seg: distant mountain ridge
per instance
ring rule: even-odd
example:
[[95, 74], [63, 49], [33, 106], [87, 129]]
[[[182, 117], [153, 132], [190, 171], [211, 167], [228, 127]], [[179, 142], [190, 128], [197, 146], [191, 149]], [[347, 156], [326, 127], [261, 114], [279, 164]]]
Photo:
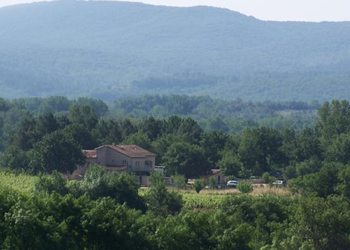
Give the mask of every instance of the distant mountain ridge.
[[[101, 1], [56, 1], [12, 6], [0, 8], [0, 85], [3, 90], [3, 97], [63, 95], [70, 96], [88, 95], [110, 99], [114, 97], [143, 93], [145, 88], [137, 88], [143, 81], [147, 81], [148, 92], [158, 91], [157, 87], [153, 89], [149, 79], [158, 78], [157, 83], [181, 76], [181, 88], [167, 88], [168, 92], [183, 92], [193, 94], [208, 94], [228, 99], [239, 97], [245, 99], [273, 99], [280, 92], [283, 99], [289, 98], [282, 93], [292, 91], [292, 96], [288, 99], [319, 99], [340, 98], [350, 93], [350, 22], [305, 23], [301, 22], [272, 22], [262, 21], [230, 10], [208, 7], [196, 7], [186, 8], [155, 6], [137, 3]], [[200, 75], [219, 79], [213, 82], [211, 88], [198, 85], [186, 87], [186, 75]], [[319, 94], [304, 95], [309, 91], [315, 91]], [[279, 79], [282, 74], [288, 74], [287, 78]], [[300, 86], [305, 86], [299, 96]], [[320, 74], [325, 76], [320, 79]]]

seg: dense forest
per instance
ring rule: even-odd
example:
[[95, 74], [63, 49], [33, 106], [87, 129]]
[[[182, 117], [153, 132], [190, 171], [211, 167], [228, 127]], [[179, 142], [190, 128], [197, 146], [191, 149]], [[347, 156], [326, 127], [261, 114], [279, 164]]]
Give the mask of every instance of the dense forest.
[[225, 101], [204, 96], [170, 95], [165, 96], [153, 95], [147, 95], [139, 98], [123, 98], [119, 99], [110, 105], [110, 113], [112, 117], [120, 117], [131, 116], [137, 118], [151, 117], [160, 118], [167, 118], [174, 115], [185, 117], [190, 117], [197, 121], [205, 130], [219, 130], [233, 134], [238, 134], [246, 127], [259, 127], [263, 126], [280, 129], [284, 127], [291, 127], [299, 131], [304, 128], [315, 124], [317, 117], [316, 110], [321, 105], [317, 102], [308, 103], [292, 101], [288, 102], [273, 102], [269, 101], [261, 102], [248, 102], [238, 99], [231, 101]]
[[120, 97], [159, 93], [164, 94], [173, 93], [180, 94], [209, 95], [216, 98], [231, 100], [238, 98], [245, 100], [300, 101], [318, 100], [322, 102], [334, 99], [346, 99], [350, 91], [349, 86], [350, 76], [348, 70], [350, 64], [349, 41], [350, 22], [330, 23], [280, 22], [261, 21], [226, 9], [206, 7], [178, 8], [112, 1], [52, 1], [0, 8], [0, 84], [3, 97], [10, 98], [60, 95], [72, 97], [87, 96], [112, 101]]
[[196, 97], [184, 95], [176, 95], [164, 96], [152, 95], [138, 98], [122, 98], [112, 103], [106, 103], [99, 100], [88, 98], [79, 98], [75, 100], [71, 100], [65, 97], [58, 96], [47, 98], [22, 98], [10, 100], [0, 99], [1, 104], [0, 115], [0, 151], [3, 151], [5, 145], [11, 141], [11, 138], [19, 128], [21, 121], [27, 118], [31, 118], [50, 113], [57, 117], [68, 116], [70, 110], [74, 105], [81, 106], [89, 106], [93, 108], [96, 114], [96, 118], [101, 120], [116, 119], [121, 121], [126, 118], [136, 121], [152, 117], [160, 119], [168, 118], [171, 116], [178, 116], [184, 118], [190, 117], [197, 121], [201, 128], [207, 131], [219, 130], [231, 134], [240, 134], [245, 127], [266, 127], [280, 129], [284, 127], [290, 127], [299, 132], [306, 127], [313, 127], [317, 119], [316, 111], [320, 104], [316, 102], [311, 103], [295, 102], [246, 102], [239, 99], [232, 101], [223, 101], [206, 97]]
[[[244, 103], [238, 101], [227, 104], [227, 110], [219, 108], [222, 103], [206, 98], [196, 98], [185, 96], [176, 96], [151, 98], [147, 96], [143, 99], [127, 99], [111, 105], [113, 111], [119, 110], [117, 105], [123, 105], [125, 113], [142, 108], [146, 112], [153, 109], [154, 103], [171, 111], [175, 114], [165, 118], [159, 118], [147, 115], [141, 118], [113, 115], [106, 104], [101, 101], [88, 98], [71, 100], [61, 97], [54, 97], [47, 99], [18, 99], [10, 101], [1, 100], [1, 125], [0, 130], [2, 154], [0, 164], [5, 167], [19, 170], [34, 174], [41, 172], [63, 171], [71, 171], [84, 160], [81, 149], [92, 149], [104, 144], [136, 144], [157, 154], [157, 165], [165, 165], [168, 174], [180, 174], [190, 178], [198, 177], [212, 168], [221, 168], [225, 174], [248, 179], [251, 175], [258, 176], [273, 170], [284, 170], [286, 180], [317, 172], [322, 168], [324, 162], [337, 162], [348, 165], [347, 139], [349, 128], [348, 113], [349, 105], [348, 101], [335, 101], [323, 104], [318, 110], [318, 118], [315, 125], [303, 127], [297, 130], [290, 126], [279, 128], [264, 126], [245, 126], [242, 131], [234, 135], [228, 134], [220, 126], [205, 130], [192, 116], [195, 109], [199, 112], [209, 111], [217, 112], [227, 116], [237, 114], [240, 108], [243, 116], [248, 109], [258, 113], [262, 108], [268, 111], [279, 111], [288, 108], [310, 110], [319, 104], [291, 103]], [[204, 108], [200, 111], [199, 106], [208, 103], [217, 103], [211, 106], [212, 110]], [[224, 127], [217, 119], [213, 124], [219, 123]]]
[[[1, 117], [13, 118], [20, 117], [19, 126], [10, 126], [14, 133], [4, 146], [5, 150], [0, 159], [1, 174], [22, 173], [33, 175], [51, 172], [51, 176], [38, 175], [33, 192], [23, 192], [0, 185], [0, 246], [4, 249], [116, 249], [248, 249], [295, 250], [299, 249], [320, 250], [328, 249], [347, 250], [350, 243], [350, 187], [349, 183], [350, 145], [350, 105], [348, 101], [338, 101], [326, 102], [319, 107], [317, 123], [298, 132], [291, 128], [275, 129], [266, 127], [246, 128], [239, 135], [230, 135], [221, 131], [204, 131], [193, 118], [176, 116], [165, 118], [123, 119], [119, 120], [103, 117], [108, 110], [102, 102], [86, 98], [69, 102], [69, 111], [60, 110], [57, 114], [36, 111], [35, 115], [26, 108], [33, 100], [0, 100]], [[253, 175], [266, 177], [271, 170], [281, 170], [293, 195], [289, 196], [266, 195], [262, 196], [252, 196], [244, 194], [226, 195], [217, 207], [197, 210], [185, 208], [181, 193], [167, 190], [164, 178], [156, 174], [151, 175], [151, 188], [141, 192], [134, 178], [127, 174], [110, 174], [97, 167], [91, 167], [82, 181], [66, 181], [59, 172], [71, 171], [85, 160], [80, 149], [90, 149], [106, 143], [137, 144], [156, 153], [158, 164], [165, 165], [167, 175], [181, 175], [187, 178], [195, 178], [218, 166], [225, 174], [240, 178], [248, 178]], [[37, 107], [49, 100], [37, 99]]]

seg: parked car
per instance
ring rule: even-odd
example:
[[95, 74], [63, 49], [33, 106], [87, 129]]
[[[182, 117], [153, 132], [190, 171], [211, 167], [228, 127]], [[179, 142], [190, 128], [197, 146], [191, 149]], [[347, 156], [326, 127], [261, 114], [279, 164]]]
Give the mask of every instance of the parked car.
[[195, 179], [188, 179], [186, 183], [189, 185], [193, 185], [195, 181]]
[[276, 181], [272, 183], [272, 185], [281, 186], [285, 184], [283, 180], [276, 180]]
[[235, 180], [230, 180], [227, 182], [227, 186], [234, 187], [236, 187], [239, 183], [239, 181]]

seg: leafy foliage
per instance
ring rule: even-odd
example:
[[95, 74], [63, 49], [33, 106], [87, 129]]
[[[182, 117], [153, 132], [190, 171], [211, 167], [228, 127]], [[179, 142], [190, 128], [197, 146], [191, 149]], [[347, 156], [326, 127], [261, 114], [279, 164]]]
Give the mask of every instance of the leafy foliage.
[[242, 181], [244, 182], [240, 182], [237, 186], [237, 188], [241, 193], [245, 194], [249, 193], [253, 191], [253, 187], [251, 183], [249, 182], [248, 182]]
[[180, 175], [174, 175], [176, 176], [172, 176], [172, 178], [174, 181], [175, 186], [179, 189], [184, 189], [186, 186], [186, 178], [184, 176]]
[[146, 202], [149, 210], [153, 212], [156, 216], [166, 216], [170, 214], [175, 214], [181, 211], [183, 205], [182, 196], [174, 191], [170, 192], [166, 188], [164, 176], [156, 172], [151, 174], [150, 180], [151, 182], [151, 187], [149, 191], [145, 195]]
[[205, 186], [205, 181], [200, 179], [197, 179], [194, 181], [193, 188], [196, 192], [196, 193], [200, 193], [200, 192]]
[[[145, 213], [132, 209], [126, 204], [122, 205], [111, 197], [100, 197], [96, 199], [90, 199], [88, 195], [82, 195], [76, 196], [71, 194], [61, 195], [54, 191], [50, 193], [40, 188], [34, 193], [19, 193], [14, 188], [23, 177], [6, 173], [6, 179], [18, 180], [7, 186], [0, 182], [0, 243], [1, 247], [13, 249], [84, 249], [90, 250], [99, 249], [129, 248], [134, 249], [211, 249], [215, 250], [232, 249], [280, 249], [284, 250], [293, 249], [307, 249], [318, 250], [327, 249], [346, 250], [349, 244], [349, 201], [341, 197], [330, 196], [326, 198], [310, 197], [288, 197], [269, 195], [264, 196], [204, 194], [184, 194], [185, 210], [171, 215], [162, 216], [152, 213]], [[47, 176], [45, 182], [57, 183], [61, 177], [55, 173], [53, 178]], [[153, 179], [155, 185], [162, 185], [164, 179], [158, 176]], [[90, 176], [98, 179], [102, 172], [94, 169]], [[66, 187], [71, 188], [72, 183], [67, 185], [63, 183]], [[29, 177], [32, 181], [35, 177]]]
[[57, 131], [50, 134], [45, 135], [42, 140], [34, 144], [33, 148], [29, 154], [30, 159], [29, 167], [32, 171], [34, 173], [44, 172], [51, 173], [55, 170], [59, 171], [63, 173], [72, 173], [76, 169], [77, 165], [82, 165], [85, 161], [85, 157], [82, 152], [82, 149], [79, 144], [76, 143], [73, 138], [66, 134], [61, 131]]
[[296, 129], [302, 129], [308, 125], [314, 125], [316, 118], [315, 110], [319, 105], [317, 102], [307, 103], [293, 101], [287, 102], [274, 102], [270, 101], [260, 102], [249, 102], [238, 99], [230, 101], [226, 101], [221, 99], [214, 99], [208, 96], [199, 96], [175, 95], [173, 94], [160, 96], [151, 94], [136, 98], [129, 97], [127, 98], [121, 98], [116, 101], [110, 106], [111, 114], [118, 116], [127, 116], [131, 115], [135, 117], [142, 118], [150, 116], [158, 118], [166, 118], [174, 115], [181, 116], [191, 117], [200, 123], [207, 131], [219, 130], [236, 134], [243, 130], [244, 126], [253, 126], [251, 127], [266, 126], [280, 129], [285, 126], [292, 127]]
[[193, 177], [197, 177], [208, 172], [210, 168], [210, 166], [207, 160], [203, 151], [199, 146], [190, 144], [185, 142], [178, 142], [170, 146], [167, 151], [163, 157], [164, 165], [166, 166], [168, 174], [178, 174], [186, 176], [188, 178]]

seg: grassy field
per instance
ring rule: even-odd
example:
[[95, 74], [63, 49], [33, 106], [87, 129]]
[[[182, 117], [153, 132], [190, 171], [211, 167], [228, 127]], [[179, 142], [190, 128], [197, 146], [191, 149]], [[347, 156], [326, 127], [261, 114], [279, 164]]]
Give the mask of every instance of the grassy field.
[[223, 194], [207, 194], [183, 193], [184, 207], [188, 209], [193, 209], [197, 210], [206, 209], [217, 209], [221, 204], [221, 203], [227, 195]]
[[[225, 198], [231, 195], [237, 195], [241, 193], [236, 189], [215, 190], [211, 189], [206, 189], [202, 190], [198, 195], [194, 190], [189, 189], [187, 190], [178, 190], [182, 193], [185, 204], [185, 208], [190, 209], [217, 209]], [[257, 196], [258, 195], [270, 195], [287, 196], [291, 196], [291, 194], [286, 188], [262, 187], [255, 187], [251, 195]]]
[[[193, 189], [179, 190], [172, 188], [168, 189], [180, 192], [183, 196], [184, 203], [184, 207], [187, 209], [199, 210], [204, 209], [217, 209], [220, 205], [223, 200], [228, 196], [233, 195], [238, 195], [239, 191], [236, 189], [226, 189], [222, 190], [218, 189], [203, 189], [198, 195]], [[34, 190], [35, 182], [38, 177], [35, 177], [23, 174], [16, 174], [4, 172], [0, 172], [0, 188], [4, 187], [5, 188], [13, 189], [23, 194], [29, 194]], [[270, 195], [289, 196], [292, 194], [285, 188], [256, 187], [255, 187], [251, 195]], [[140, 194], [144, 193], [146, 189], [140, 189]]]
[[38, 177], [35, 177], [23, 174], [16, 174], [4, 172], [0, 172], [0, 188], [2, 187], [6, 188], [13, 189], [23, 194], [27, 194], [33, 191], [34, 189], [35, 182]]

